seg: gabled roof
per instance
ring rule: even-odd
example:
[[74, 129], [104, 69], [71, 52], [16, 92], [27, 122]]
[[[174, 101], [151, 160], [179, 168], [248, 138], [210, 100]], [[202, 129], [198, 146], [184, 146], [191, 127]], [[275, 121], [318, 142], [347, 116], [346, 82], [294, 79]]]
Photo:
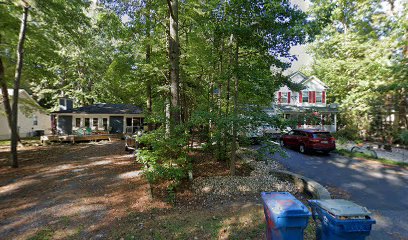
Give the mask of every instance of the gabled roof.
[[315, 76], [312, 76], [308, 78], [301, 82], [301, 84], [305, 84], [306, 82], [314, 80], [315, 81], [322, 85], [324, 87], [328, 89], [329, 87], [323, 82]]
[[141, 114], [143, 109], [139, 107], [131, 104], [111, 104], [101, 103], [99, 104], [95, 104], [72, 109], [68, 110], [56, 111], [52, 113], [63, 113], [84, 114]]
[[296, 71], [288, 76], [289, 79], [293, 79], [296, 75], [300, 75], [303, 79], [302, 81], [296, 83], [299, 84], [303, 85], [307, 82], [311, 81], [315, 81], [317, 82], [325, 88], [328, 89], [329, 87], [323, 82], [315, 76], [307, 76], [303, 73], [299, 71]]
[[292, 78], [296, 75], [301, 75], [301, 76], [306, 79], [309, 77], [307, 76], [301, 72], [299, 71], [295, 71], [297, 72], [294, 72], [288, 76], [288, 78]]

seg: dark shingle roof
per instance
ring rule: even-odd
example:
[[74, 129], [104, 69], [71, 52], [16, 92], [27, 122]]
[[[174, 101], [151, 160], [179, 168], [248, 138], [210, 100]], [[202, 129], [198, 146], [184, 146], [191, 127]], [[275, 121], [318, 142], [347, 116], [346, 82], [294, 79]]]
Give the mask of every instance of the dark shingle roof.
[[66, 113], [85, 114], [141, 114], [143, 109], [139, 107], [134, 105], [128, 104], [110, 104], [100, 103], [102, 104], [97, 104], [85, 106], [68, 110], [64, 110], [53, 112], [54, 113]]

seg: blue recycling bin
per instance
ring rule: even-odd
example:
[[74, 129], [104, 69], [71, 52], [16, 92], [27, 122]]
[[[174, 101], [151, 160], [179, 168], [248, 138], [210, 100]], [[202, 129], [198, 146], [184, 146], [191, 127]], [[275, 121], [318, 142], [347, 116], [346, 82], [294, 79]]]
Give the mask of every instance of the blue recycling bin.
[[311, 215], [307, 207], [288, 192], [262, 192], [261, 195], [263, 201], [265, 217], [267, 224], [266, 234], [268, 240], [302, 240], [304, 230], [307, 226], [308, 220]]
[[318, 226], [316, 232], [317, 240], [344, 240], [348, 239], [359, 240], [363, 240], [369, 235], [372, 228], [372, 225], [376, 223], [371, 217], [371, 213], [366, 208], [349, 201], [342, 199], [326, 199], [322, 200], [308, 200], [312, 210], [312, 215]]

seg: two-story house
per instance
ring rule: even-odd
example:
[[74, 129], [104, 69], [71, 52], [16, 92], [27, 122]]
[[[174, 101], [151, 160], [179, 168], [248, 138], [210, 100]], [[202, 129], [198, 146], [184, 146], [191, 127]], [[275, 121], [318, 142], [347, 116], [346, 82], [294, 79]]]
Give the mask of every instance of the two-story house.
[[335, 132], [337, 128], [337, 112], [338, 114], [337, 104], [327, 104], [327, 92], [329, 89], [327, 85], [316, 77], [314, 76], [307, 76], [300, 72], [295, 72], [289, 76], [290, 81], [294, 83], [299, 84], [304, 88], [300, 91], [293, 91], [287, 86], [282, 86], [275, 94], [275, 100], [272, 107], [266, 111], [271, 115], [282, 115], [284, 118], [293, 120], [296, 124], [298, 128], [314, 128], [323, 129], [331, 132]]

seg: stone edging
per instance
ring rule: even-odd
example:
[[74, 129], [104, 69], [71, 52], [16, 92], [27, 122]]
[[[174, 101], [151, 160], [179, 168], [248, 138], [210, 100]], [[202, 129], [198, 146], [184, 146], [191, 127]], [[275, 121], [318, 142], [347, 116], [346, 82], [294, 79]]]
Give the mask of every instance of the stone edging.
[[318, 199], [330, 199], [331, 197], [329, 191], [320, 184], [317, 182], [313, 180], [298, 174], [287, 171], [279, 170], [273, 170], [268, 173], [287, 180], [293, 182], [296, 187], [300, 189], [300, 191], [311, 195], [315, 198]]

